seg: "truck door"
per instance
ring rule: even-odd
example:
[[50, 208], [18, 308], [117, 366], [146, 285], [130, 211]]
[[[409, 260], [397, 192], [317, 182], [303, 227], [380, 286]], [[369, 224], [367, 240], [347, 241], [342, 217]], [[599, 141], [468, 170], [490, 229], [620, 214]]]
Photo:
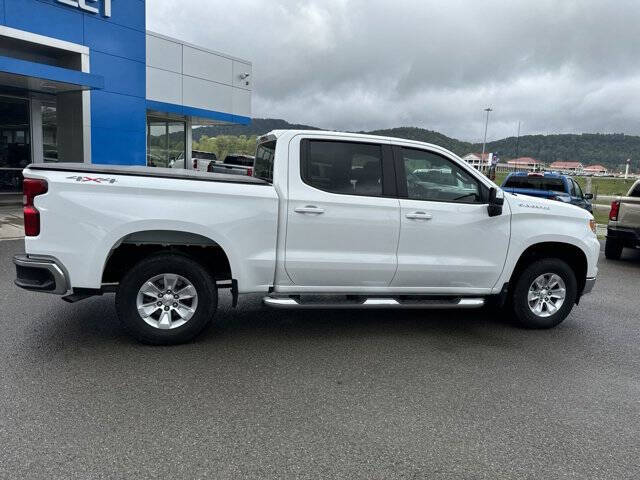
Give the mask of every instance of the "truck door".
[[471, 293], [492, 288], [503, 270], [510, 239], [510, 221], [509, 206], [505, 203], [503, 215], [489, 218], [487, 206], [488, 188], [453, 160], [438, 153], [427, 150], [401, 147], [394, 147], [397, 160], [396, 167], [400, 180], [398, 185], [401, 205], [401, 232], [398, 250], [398, 270], [393, 282], [392, 287], [412, 287], [435, 293]]
[[396, 253], [400, 228], [399, 201], [395, 196], [395, 182], [392, 151], [389, 144], [372, 142], [357, 138], [339, 136], [335, 138], [307, 138], [291, 142], [288, 187], [287, 226], [285, 250], [285, 269], [292, 282], [297, 286], [320, 287], [335, 287], [337, 292], [343, 287], [386, 287], [392, 280], [397, 268]]

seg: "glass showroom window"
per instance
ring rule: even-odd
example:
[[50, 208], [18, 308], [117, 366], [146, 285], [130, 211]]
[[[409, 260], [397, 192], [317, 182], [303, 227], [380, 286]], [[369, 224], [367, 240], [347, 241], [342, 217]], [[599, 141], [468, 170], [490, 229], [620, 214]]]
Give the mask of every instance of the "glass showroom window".
[[43, 103], [41, 106], [42, 124], [43, 152], [43, 156], [44, 162], [57, 162], [59, 157], [58, 154], [58, 130], [57, 107], [55, 104], [47, 104]]
[[148, 118], [147, 125], [147, 165], [153, 167], [186, 168], [185, 161], [186, 127], [185, 122], [172, 120], [152, 118]]

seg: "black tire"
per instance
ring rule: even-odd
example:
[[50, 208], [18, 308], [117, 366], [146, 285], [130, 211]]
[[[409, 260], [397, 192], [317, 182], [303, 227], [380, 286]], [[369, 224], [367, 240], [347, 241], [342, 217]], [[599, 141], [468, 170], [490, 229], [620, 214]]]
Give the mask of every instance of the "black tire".
[[[139, 341], [146, 344], [159, 345], [170, 345], [188, 342], [201, 333], [214, 317], [217, 308], [218, 296], [215, 282], [209, 272], [202, 267], [198, 262], [187, 256], [179, 254], [157, 254], [149, 257], [141, 261], [129, 270], [124, 276], [121, 281], [116, 294], [116, 307], [119, 319], [128, 332]], [[197, 305], [192, 317], [184, 324], [175, 328], [163, 330], [150, 325], [138, 313], [137, 302], [138, 293], [145, 282], [156, 276], [168, 273], [181, 276], [188, 280], [194, 287], [197, 295]]]
[[610, 260], [619, 260], [621, 257], [623, 249], [623, 245], [619, 241], [607, 238], [605, 245], [605, 257]]
[[[512, 292], [510, 306], [518, 325], [525, 328], [540, 329], [552, 328], [561, 323], [568, 315], [574, 306], [577, 294], [577, 280], [574, 272], [566, 262], [555, 258], [547, 258], [534, 262], [524, 269], [516, 280]], [[556, 274], [564, 281], [566, 293], [564, 302], [555, 313], [547, 317], [538, 316], [529, 307], [528, 298], [529, 288], [538, 277], [548, 273]]]

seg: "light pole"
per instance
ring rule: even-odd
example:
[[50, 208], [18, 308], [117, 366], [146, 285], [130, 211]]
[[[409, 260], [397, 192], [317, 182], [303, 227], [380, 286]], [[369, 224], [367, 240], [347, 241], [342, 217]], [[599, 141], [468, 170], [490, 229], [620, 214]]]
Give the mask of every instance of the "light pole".
[[486, 116], [485, 127], [483, 145], [481, 159], [481, 166], [483, 161], [484, 163], [484, 159], [486, 144], [487, 131], [488, 127], [489, 113], [494, 110], [490, 107], [487, 108], [483, 110], [486, 112]]
[[519, 158], [519, 140], [521, 128], [521, 121], [518, 121], [517, 137], [516, 142], [516, 158]]

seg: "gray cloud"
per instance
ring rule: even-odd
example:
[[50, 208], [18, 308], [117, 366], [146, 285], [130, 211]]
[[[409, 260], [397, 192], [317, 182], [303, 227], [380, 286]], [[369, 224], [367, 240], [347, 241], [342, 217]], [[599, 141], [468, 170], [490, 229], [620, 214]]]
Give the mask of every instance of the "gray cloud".
[[515, 135], [518, 121], [522, 122], [522, 133], [591, 132], [621, 132], [640, 135], [640, 1], [636, 0], [406, 0], [240, 0], [219, 2], [190, 0], [147, 0], [148, 28], [251, 60], [254, 66], [254, 117], [281, 117], [290, 121], [337, 129], [364, 130], [405, 125], [426, 127], [462, 139], [479, 140], [483, 127], [483, 108], [490, 104], [495, 110], [490, 123], [489, 138]]

